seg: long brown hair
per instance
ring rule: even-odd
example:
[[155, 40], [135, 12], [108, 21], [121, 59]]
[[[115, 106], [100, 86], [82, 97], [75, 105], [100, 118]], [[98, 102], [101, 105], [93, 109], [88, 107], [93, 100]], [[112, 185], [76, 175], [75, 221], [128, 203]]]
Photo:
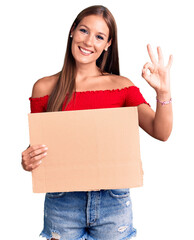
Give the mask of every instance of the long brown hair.
[[115, 20], [113, 16], [109, 10], [105, 7], [100, 5], [96, 5], [89, 7], [80, 12], [74, 21], [71, 27], [69, 32], [67, 45], [65, 57], [63, 66], [56, 84], [49, 98], [47, 106], [47, 112], [57, 111], [61, 111], [63, 106], [64, 101], [66, 101], [64, 110], [71, 99], [73, 92], [75, 88], [76, 67], [75, 60], [72, 54], [71, 50], [72, 38], [70, 37], [72, 29], [75, 29], [83, 18], [90, 15], [101, 15], [104, 19], [109, 29], [109, 36], [108, 41], [112, 40], [111, 44], [107, 51], [103, 51], [99, 58], [96, 60], [96, 64], [102, 72], [100, 73], [106, 72], [112, 74], [120, 75], [119, 66], [118, 48], [117, 39], [117, 28]]

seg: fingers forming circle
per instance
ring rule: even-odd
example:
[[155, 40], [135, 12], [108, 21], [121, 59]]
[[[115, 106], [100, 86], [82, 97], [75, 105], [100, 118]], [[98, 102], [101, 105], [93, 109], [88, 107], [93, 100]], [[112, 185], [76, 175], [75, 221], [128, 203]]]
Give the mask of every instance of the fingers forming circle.
[[152, 73], [154, 72], [154, 68], [153, 64], [152, 64], [148, 62], [144, 65], [142, 72], [142, 76], [149, 84], [151, 77], [151, 75], [147, 72], [148, 68], [151, 74]]
[[149, 69], [152, 74], [154, 72], [154, 68], [153, 64], [152, 64], [148, 62], [144, 65], [143, 69], [145, 73], [146, 71], [147, 73], [147, 69]]

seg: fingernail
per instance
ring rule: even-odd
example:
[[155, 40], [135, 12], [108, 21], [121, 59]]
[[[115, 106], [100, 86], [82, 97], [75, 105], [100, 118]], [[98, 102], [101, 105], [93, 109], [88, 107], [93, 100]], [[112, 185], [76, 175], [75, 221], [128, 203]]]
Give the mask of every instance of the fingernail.
[[47, 146], [43, 144], [42, 147], [46, 147]]

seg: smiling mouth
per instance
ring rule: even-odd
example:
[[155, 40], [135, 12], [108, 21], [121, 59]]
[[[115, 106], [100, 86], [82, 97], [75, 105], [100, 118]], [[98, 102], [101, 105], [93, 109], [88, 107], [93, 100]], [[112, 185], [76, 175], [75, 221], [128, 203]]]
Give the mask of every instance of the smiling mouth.
[[93, 53], [92, 51], [88, 50], [85, 49], [79, 46], [80, 47], [78, 47], [80, 51], [83, 55], [87, 56]]

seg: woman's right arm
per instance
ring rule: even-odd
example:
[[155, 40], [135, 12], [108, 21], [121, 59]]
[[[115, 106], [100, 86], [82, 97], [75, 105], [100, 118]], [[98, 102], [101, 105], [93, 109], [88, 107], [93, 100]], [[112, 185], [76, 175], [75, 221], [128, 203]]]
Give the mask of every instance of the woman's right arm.
[[[23, 169], [27, 171], [31, 171], [36, 168], [41, 164], [42, 160], [47, 154], [47, 149], [46, 145], [42, 144], [38, 144], [36, 145], [28, 146], [28, 148], [22, 152], [22, 162], [21, 162]], [[47, 90], [45, 82], [46, 78], [42, 78], [35, 82], [35, 83], [32, 90], [32, 98], [38, 98], [43, 96], [47, 94], [46, 90]]]

